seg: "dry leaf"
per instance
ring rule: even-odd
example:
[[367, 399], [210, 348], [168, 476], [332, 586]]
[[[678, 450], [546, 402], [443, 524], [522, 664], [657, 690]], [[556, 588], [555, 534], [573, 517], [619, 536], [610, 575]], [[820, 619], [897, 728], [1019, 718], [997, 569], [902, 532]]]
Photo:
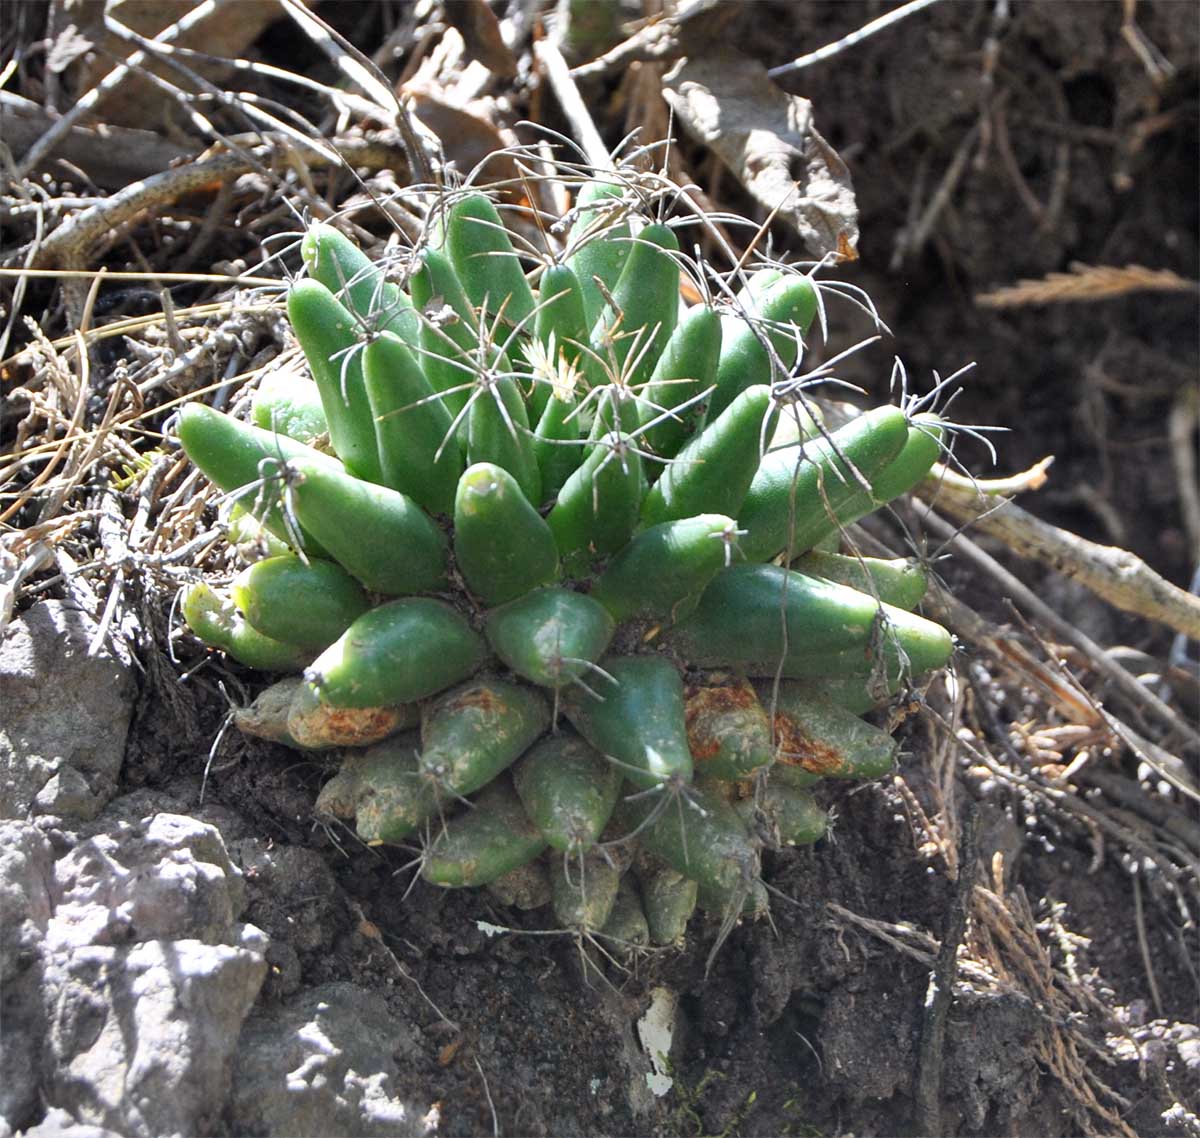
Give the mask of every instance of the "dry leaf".
[[[178, 159], [191, 156], [193, 151], [154, 132], [106, 124], [102, 129], [74, 127], [55, 149], [52, 157], [65, 159], [84, 171], [90, 179], [106, 189], [121, 189], [135, 182], [161, 172]], [[0, 121], [4, 143], [16, 154], [23, 154], [54, 124], [55, 118], [39, 104], [7, 91], [0, 90]], [[0, 383], [8, 381], [0, 373]]]
[[[208, 60], [188, 60], [188, 66], [220, 86], [224, 86], [230, 74], [219, 60], [241, 57], [267, 26], [280, 17], [279, 0], [239, 0], [217, 8], [174, 40], [175, 46], [199, 51], [215, 58]], [[142, 129], [176, 113], [174, 100], [140, 72], [146, 69], [167, 79], [172, 84], [192, 91], [192, 84], [161, 62], [150, 58], [131, 74], [101, 103], [100, 121]], [[197, 9], [196, 0], [115, 0], [107, 6], [107, 17], [150, 39]], [[116, 59], [124, 59], [132, 52], [132, 46], [101, 26], [96, 46]]]
[[508, 141], [489, 120], [445, 100], [440, 92], [429, 86], [418, 86], [411, 82], [402, 87], [402, 93], [411, 98], [411, 109], [417, 118], [441, 141], [446, 161], [464, 175], [486, 160], [481, 179], [482, 183], [499, 182], [510, 183], [518, 179], [518, 171], [512, 156], [504, 151]]
[[410, 79], [401, 86], [400, 94], [409, 98], [411, 110], [419, 121], [440, 141], [445, 160], [465, 176], [486, 159], [488, 164], [481, 172], [483, 182], [510, 182], [519, 176], [512, 155], [502, 152], [517, 141], [511, 131], [496, 125], [503, 116], [497, 112], [496, 100], [481, 93], [493, 84], [493, 75], [486, 65], [470, 57], [468, 46], [462, 34], [455, 27], [448, 27]]
[[756, 200], [796, 228], [808, 249], [818, 258], [832, 253], [850, 261], [857, 258], [858, 223], [856, 202], [847, 166], [815, 128], [810, 101], [784, 92], [769, 79], [765, 67], [741, 55], [719, 54], [681, 60], [664, 78], [664, 95], [687, 130], [716, 152]]
[[499, 23], [493, 11], [484, 0], [444, 0], [443, 9], [447, 19], [462, 35], [468, 56], [482, 63], [498, 77], [511, 78], [517, 76], [517, 63], [501, 34]]

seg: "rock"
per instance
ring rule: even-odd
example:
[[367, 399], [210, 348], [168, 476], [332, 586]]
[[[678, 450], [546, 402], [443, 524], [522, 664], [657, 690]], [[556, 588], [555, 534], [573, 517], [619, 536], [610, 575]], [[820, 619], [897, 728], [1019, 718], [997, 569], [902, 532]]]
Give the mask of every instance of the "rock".
[[41, 1123], [22, 1132], [22, 1138], [123, 1138], [117, 1132], [98, 1126], [75, 1122], [67, 1112], [58, 1108], [51, 1108]]
[[[128, 793], [122, 794], [110, 801], [101, 816], [92, 821], [85, 821], [72, 827], [81, 839], [115, 830], [120, 822], [135, 825], [157, 814], [189, 814], [216, 826], [212, 819], [201, 816], [201, 811], [191, 811], [192, 803], [180, 796], [158, 789], [141, 787]], [[227, 837], [222, 829], [222, 837]]]
[[216, 828], [183, 815], [159, 814], [137, 826], [119, 822], [114, 833], [101, 834], [82, 842], [54, 867], [58, 902], [47, 932], [48, 942], [55, 947], [101, 944], [112, 945], [174, 937], [195, 939], [211, 944], [228, 943], [235, 922], [245, 905], [245, 889], [241, 874], [232, 863]]
[[28, 822], [0, 821], [0, 987], [3, 991], [3, 1029], [0, 1033], [0, 1123], [18, 1128], [34, 1120], [40, 1105], [36, 1059], [46, 1030], [41, 995], [42, 971], [40, 945], [52, 911], [53, 850], [44, 835]]
[[125, 1135], [202, 1134], [212, 1129], [228, 1090], [238, 1033], [265, 977], [267, 937], [256, 927], [237, 923], [246, 901], [244, 883], [215, 828], [185, 815], [159, 814], [139, 823], [117, 822], [112, 832], [94, 835], [63, 856], [54, 868], [54, 913], [47, 923], [44, 950], [44, 996], [48, 1030], [43, 1076], [46, 1097], [79, 1121], [113, 1129]]
[[304, 1138], [378, 1136], [392, 1138], [426, 1135], [429, 1130], [422, 1113], [430, 1108], [427, 1103], [417, 1112], [399, 1101], [392, 1085], [397, 1073], [395, 1054], [406, 1052], [417, 1058], [417, 1044], [408, 1025], [392, 1016], [377, 995], [349, 983], [331, 983], [312, 989], [289, 1005], [256, 1011], [247, 1021], [238, 1052], [227, 1123], [232, 1133]]
[[133, 824], [113, 818], [110, 832], [96, 834], [55, 857], [55, 847], [36, 824], [12, 821], [0, 823], [0, 979], [4, 986], [3, 1051], [0, 1055], [0, 1134], [32, 1126], [31, 1134], [97, 1138], [113, 1132], [131, 1138], [176, 1134], [201, 1135], [214, 1130], [229, 1089], [239, 1031], [265, 979], [267, 936], [239, 919], [246, 902], [244, 883], [214, 826], [180, 815], [162, 813]]
[[1173, 1044], [1177, 1052], [1187, 1080], [1193, 1086], [1200, 1086], [1200, 1027], [1194, 1024], [1174, 1023], [1167, 1030], [1165, 1034], [1169, 1042]]
[[240, 945], [214, 945], [191, 939], [151, 940], [128, 947], [94, 945], [52, 952], [46, 960], [46, 1006], [50, 1022], [45, 1057], [44, 1084], [47, 1099], [79, 1121], [114, 1130], [128, 1138], [156, 1138], [161, 1135], [200, 1135], [212, 1132], [229, 1087], [239, 1031], [265, 977], [265, 937], [252, 926], [243, 926]]
[[34, 813], [86, 819], [94, 818], [115, 793], [136, 691], [130, 660], [115, 658], [107, 646], [92, 658], [86, 653], [97, 626], [85, 612], [64, 601], [45, 601], [10, 622], [0, 638], [0, 706], [5, 710], [0, 726], [0, 818], [24, 818]]
[[54, 853], [44, 834], [34, 826], [25, 822], [0, 821], [0, 983], [6, 984], [30, 963], [31, 956], [36, 953], [52, 915], [53, 897], [52, 893]]

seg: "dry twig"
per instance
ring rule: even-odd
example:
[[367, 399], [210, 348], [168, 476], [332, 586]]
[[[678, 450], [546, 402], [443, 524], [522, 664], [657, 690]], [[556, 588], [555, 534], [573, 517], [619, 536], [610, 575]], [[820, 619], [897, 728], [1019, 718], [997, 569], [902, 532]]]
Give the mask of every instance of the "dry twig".
[[1168, 439], [1180, 498], [1181, 510], [1194, 565], [1200, 566], [1200, 479], [1197, 475], [1196, 434], [1200, 421], [1200, 393], [1193, 384], [1182, 386], [1172, 404], [1168, 422]]
[[[106, 74], [96, 86], [77, 100], [74, 106], [53, 123], [24, 154], [16, 173], [17, 178], [24, 178], [42, 162], [69, 133], [74, 127], [79, 125], [103, 99], [114, 91], [146, 61], [145, 51], [137, 50]], [[203, 0], [155, 37], [157, 42], [168, 43], [184, 34], [187, 30], [205, 21], [222, 7], [229, 0]]]
[[[1078, 648], [1091, 666], [1122, 692], [1126, 698], [1178, 734], [1187, 745], [1200, 748], [1200, 733], [1162, 700], [1117, 663], [1108, 658], [1103, 649], [1047, 606], [1037, 595], [969, 539], [952, 528], [926, 507], [922, 516], [925, 524], [972, 560], [1000, 584], [1003, 591], [1064, 640]], [[1063, 707], [1072, 722], [1097, 725], [1105, 718], [1085, 691], [1072, 681], [1068, 682], [1031, 656], [1017, 641], [1000, 634], [971, 609], [939, 586], [933, 587], [928, 601], [939, 610], [947, 623], [956, 632], [1041, 687], [1046, 696]], [[1196, 793], [1184, 766], [1176, 760], [1176, 769], [1163, 776], [1181, 783], [1185, 792]]]
[[903, 19], [933, 4], [937, 0], [907, 0], [909, 1], [875, 19], [836, 41], [825, 45], [790, 62], [770, 69], [767, 74], [773, 79], [792, 74], [816, 63], [835, 56], [882, 31]]
[[580, 93], [570, 70], [558, 47], [550, 40], [544, 39], [535, 43], [535, 53], [565, 115], [574, 131], [576, 138], [592, 166], [598, 171], [612, 169], [612, 161], [588, 108]]
[[964, 801], [958, 849], [958, 873], [955, 890], [945, 919], [939, 951], [929, 979], [922, 1032], [916, 1094], [919, 1123], [922, 1133], [933, 1136], [942, 1133], [942, 1093], [943, 1054], [947, 1021], [953, 996], [953, 988], [958, 968], [958, 951], [967, 927], [968, 914], [975, 885], [975, 871], [978, 851], [976, 841], [977, 806], [971, 798]]
[[[250, 159], [234, 154], [215, 153], [182, 167], [175, 167], [104, 199], [59, 226], [43, 244], [36, 264], [79, 270], [86, 269], [91, 251], [115, 229], [144, 211], [171, 204], [183, 195], [200, 190], [217, 189], [223, 180], [250, 172], [255, 167]], [[400, 148], [381, 143], [357, 139], [345, 139], [332, 144], [339, 154], [338, 161], [357, 166], [393, 169], [405, 158]], [[315, 149], [303, 156], [310, 165], [323, 166], [331, 164], [325, 151]], [[296, 146], [290, 139], [286, 148], [281, 148], [279, 157], [293, 158]], [[268, 161], [273, 157], [269, 148], [258, 147], [255, 158]]]
[[944, 478], [937, 469], [920, 491], [924, 498], [939, 509], [999, 540], [1016, 553], [1039, 562], [1080, 583], [1115, 607], [1162, 623], [1194, 639], [1200, 639], [1200, 599], [1164, 579], [1138, 557], [1127, 550], [1100, 545], [1038, 519], [1008, 500], [998, 510], [997, 501]]

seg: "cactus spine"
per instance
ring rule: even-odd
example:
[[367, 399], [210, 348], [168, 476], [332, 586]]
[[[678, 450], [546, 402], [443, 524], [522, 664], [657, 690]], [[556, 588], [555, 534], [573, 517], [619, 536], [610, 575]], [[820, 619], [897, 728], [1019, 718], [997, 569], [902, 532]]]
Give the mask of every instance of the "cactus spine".
[[[446, 888], [489, 884], [546, 857], [559, 919], [577, 929], [631, 928], [630, 940], [676, 941], [695, 903], [725, 916], [762, 911], [761, 848], [819, 839], [824, 815], [807, 786], [822, 777], [876, 777], [894, 761], [892, 740], [856, 716], [921, 672], [944, 665], [954, 646], [943, 628], [911, 611], [923, 591], [919, 568], [906, 566], [902, 598], [868, 577], [866, 563], [804, 553], [916, 481], [936, 456], [941, 427], [910, 423], [900, 408], [880, 408], [820, 437], [771, 446], [784, 407], [779, 380], [796, 359], [817, 307], [813, 277], [771, 269], [739, 318], [702, 304], [679, 314], [680, 242], [669, 224], [630, 214], [618, 180], [583, 184], [580, 215], [561, 260], [528, 276], [493, 199], [475, 190], [459, 195], [437, 218], [405, 293], [332, 226], [315, 225], [302, 246], [309, 277], [294, 286], [287, 309], [312, 374], [294, 394], [273, 388], [255, 427], [198, 406], [185, 410], [179, 438], [196, 464], [295, 551], [240, 575], [232, 599], [195, 592], [183, 609], [197, 637], [253, 667], [291, 674], [264, 698], [278, 725], [247, 714], [257, 733], [308, 749], [354, 743], [318, 805], [353, 821], [368, 842], [406, 841], [428, 827], [424, 877]], [[602, 835], [637, 849], [616, 861], [593, 852]], [[288, 605], [289, 595], [337, 587], [327, 604]], [[616, 902], [643, 916], [612, 924]], [[327, 432], [337, 458], [308, 445]], [[590, 899], [571, 892], [590, 879], [598, 890]]]

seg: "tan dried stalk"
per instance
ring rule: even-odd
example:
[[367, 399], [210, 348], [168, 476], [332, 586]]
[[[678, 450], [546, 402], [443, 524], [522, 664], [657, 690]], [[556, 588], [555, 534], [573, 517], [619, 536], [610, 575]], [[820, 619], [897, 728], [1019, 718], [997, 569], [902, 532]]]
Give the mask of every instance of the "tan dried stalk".
[[941, 511], [997, 539], [1019, 555], [1036, 560], [1077, 581], [1115, 607], [1160, 622], [1194, 639], [1200, 639], [1200, 599], [1161, 577], [1139, 557], [1129, 551], [1096, 543], [1043, 521], [1010, 502], [984, 494], [954, 478], [940, 477], [936, 471], [919, 491], [924, 499]]
[[1022, 279], [1014, 285], [999, 288], [976, 297], [976, 305], [991, 308], [1017, 307], [1034, 304], [1102, 300], [1145, 291], [1170, 292], [1195, 292], [1200, 290], [1200, 282], [1185, 279], [1168, 269], [1150, 269], [1140, 265], [1117, 266], [1093, 266], [1078, 262], [1072, 262], [1067, 273], [1053, 272], [1040, 279]]

